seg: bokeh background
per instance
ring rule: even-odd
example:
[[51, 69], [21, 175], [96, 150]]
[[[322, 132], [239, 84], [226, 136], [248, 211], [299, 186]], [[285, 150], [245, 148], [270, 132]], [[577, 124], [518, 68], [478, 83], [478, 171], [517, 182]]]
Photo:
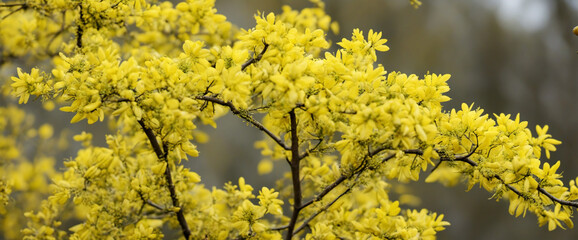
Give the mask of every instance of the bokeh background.
[[[391, 50], [378, 55], [378, 60], [387, 70], [422, 75], [428, 72], [451, 74], [449, 96], [453, 99], [443, 107], [447, 110], [460, 107], [461, 103], [474, 104], [490, 115], [494, 113], [520, 114], [533, 130], [535, 125], [550, 125], [550, 134], [563, 142], [548, 162], [561, 161], [565, 184], [578, 176], [578, 157], [574, 152], [578, 146], [578, 37], [572, 34], [572, 28], [578, 24], [578, 0], [422, 0], [422, 6], [415, 10], [407, 0], [326, 0], [326, 11], [340, 24], [340, 34], [328, 34], [334, 46], [344, 37], [349, 38], [353, 29], [382, 31]], [[516, 218], [508, 214], [508, 202], [489, 199], [492, 195], [476, 186], [468, 193], [464, 184], [449, 188], [436, 184], [423, 183], [423, 179], [410, 185], [412, 193], [421, 198], [421, 206], [443, 214], [452, 225], [438, 235], [439, 239], [509, 239], [578, 239], [578, 229], [548, 231], [546, 226], [539, 229], [535, 215]], [[256, 166], [261, 158], [252, 143], [262, 137], [257, 131], [232, 115], [218, 121], [219, 129], [204, 129], [211, 137], [210, 143], [200, 146], [201, 157], [191, 162], [200, 172], [207, 184], [219, 186], [228, 181], [236, 182], [243, 175], [257, 190], [262, 186], [273, 186], [276, 172], [263, 176], [256, 174]], [[232, 22], [243, 28], [250, 28], [255, 25], [253, 15], [258, 12], [280, 12], [282, 5], [289, 5], [296, 9], [311, 6], [307, 0], [216, 0], [217, 9]], [[289, 170], [281, 163], [275, 167], [280, 171]]]

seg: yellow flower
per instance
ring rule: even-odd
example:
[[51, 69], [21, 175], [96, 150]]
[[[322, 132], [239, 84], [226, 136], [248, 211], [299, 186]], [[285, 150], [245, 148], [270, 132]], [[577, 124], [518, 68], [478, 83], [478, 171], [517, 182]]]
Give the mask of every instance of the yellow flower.
[[368, 43], [376, 50], [382, 52], [388, 51], [389, 49], [390, 48], [384, 44], [387, 42], [387, 39], [381, 39], [382, 33], [383, 32], [373, 32], [373, 30], [371, 29], [368, 34]]

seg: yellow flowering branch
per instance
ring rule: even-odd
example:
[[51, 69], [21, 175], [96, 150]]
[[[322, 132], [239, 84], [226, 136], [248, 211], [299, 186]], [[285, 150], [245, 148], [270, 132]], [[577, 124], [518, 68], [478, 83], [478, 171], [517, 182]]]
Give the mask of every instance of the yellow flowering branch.
[[[542, 187], [538, 187], [538, 191], [543, 194], [545, 195], [553, 201], [559, 203], [563, 205], [570, 206], [576, 208], [578, 208], [578, 202], [576, 201], [569, 201], [560, 199], [554, 196], [543, 188]], [[515, 192], [515, 188], [511, 187], [508, 183], [507, 186]], [[518, 195], [520, 195], [519, 193]]]
[[[363, 172], [369, 169], [368, 164], [368, 159], [388, 149], [384, 148], [380, 148], [369, 152], [364, 158], [361, 165], [350, 175], [342, 175], [324, 189], [312, 199], [301, 205], [299, 211], [311, 205], [312, 204], [320, 201], [337, 187], [347, 180], [353, 179], [354, 175], [357, 180]], [[293, 231], [293, 235], [297, 234], [302, 230], [316, 217], [320, 214], [325, 211], [331, 206], [338, 200], [351, 191], [355, 185], [356, 185], [357, 181], [353, 181], [346, 189], [331, 201], [318, 210], [313, 214], [303, 221], [300, 226]], [[397, 154], [391, 154], [381, 160], [381, 164], [382, 164], [395, 157]], [[280, 229], [288, 228], [290, 226], [279, 228]]]
[[167, 157], [169, 149], [167, 145], [163, 143], [163, 147], [161, 150], [161, 147], [157, 140], [153, 130], [146, 126], [146, 124], [142, 118], [138, 122], [142, 129], [145, 133], [153, 149], [159, 160], [167, 165], [164, 173], [166, 182], [167, 182], [167, 187], [169, 191], [173, 206], [179, 209], [176, 212], [177, 219], [181, 227], [182, 232], [185, 239], [190, 239], [191, 231], [189, 227], [185, 217], [183, 208], [180, 203], [175, 188], [172, 177], [170, 164]]
[[[469, 158], [475, 153], [476, 146], [474, 150], [464, 155], [456, 155], [452, 157], [440, 157], [439, 160], [440, 162], [449, 161], [453, 161], [462, 162], [466, 163], [472, 167], [478, 167], [479, 164]], [[551, 200], [560, 204], [573, 207], [578, 208], [578, 201], [569, 201], [560, 199], [554, 196], [542, 187], [538, 186], [536, 189], [541, 193], [547, 196]], [[494, 178], [498, 180], [503, 184], [510, 190], [520, 197], [524, 197], [525, 195], [524, 193], [520, 192], [517, 188], [503, 180], [499, 175], [491, 175], [490, 178]], [[423, 151], [418, 149], [411, 149], [409, 150], [404, 150], [404, 153], [408, 154], [423, 155]], [[432, 171], [436, 169], [434, 168]]]

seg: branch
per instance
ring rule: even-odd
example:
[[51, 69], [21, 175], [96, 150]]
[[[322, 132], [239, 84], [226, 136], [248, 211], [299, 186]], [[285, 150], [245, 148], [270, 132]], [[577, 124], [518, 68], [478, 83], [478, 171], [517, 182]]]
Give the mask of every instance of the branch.
[[28, 5], [25, 3], [3, 3], [5, 4], [0, 4], [0, 7], [13, 7], [17, 6], [24, 7]]
[[142, 120], [138, 120], [138, 122], [141, 127], [145, 133], [150, 142], [153, 149], [158, 158], [163, 161], [166, 161], [165, 156], [166, 158], [166, 156], [163, 152], [157, 140], [155, 135], [152, 130], [145, 125], [144, 120], [140, 119]]
[[264, 54], [268, 48], [269, 44], [268, 44], [263, 40], [264, 47], [262, 51], [256, 56], [258, 57], [253, 57], [249, 59], [249, 60], [242, 64], [242, 66], [241, 70], [244, 71], [246, 68], [252, 64], [257, 62], [260, 61]]
[[354, 184], [353, 185], [349, 187], [343, 192], [333, 200], [329, 203], [324, 206], [318, 211], [305, 220], [303, 222], [298, 228], [294, 230], [293, 234], [296, 234], [305, 228], [309, 223], [311, 221], [317, 216], [328, 209], [331, 206], [338, 200], [346, 194], [351, 191], [352, 188]]
[[247, 121], [257, 128], [265, 133], [277, 143], [281, 147], [286, 150], [291, 150], [291, 148], [285, 144], [283, 140], [279, 137], [266, 128], [260, 123], [252, 118], [251, 116], [244, 114], [238, 109], [230, 102], [226, 102], [220, 99], [214, 97], [208, 96], [199, 96], [195, 99], [211, 102], [224, 106], [228, 107], [234, 114], [243, 119]]
[[[537, 187], [537, 190], [541, 193], [547, 196], [549, 199], [562, 205], [570, 206], [578, 209], [578, 202], [574, 201], [569, 201], [560, 199], [554, 196], [541, 187]], [[469, 158], [475, 152], [476, 146], [472, 151], [462, 156], [456, 156], [455, 159], [445, 158], [440, 158], [440, 161], [457, 161], [464, 162], [473, 167], [477, 167], [478, 164]], [[522, 192], [521, 192], [516, 188], [512, 185], [507, 183], [499, 176], [495, 175], [490, 177], [498, 180], [502, 183], [509, 189], [520, 197], [524, 197]], [[422, 155], [424, 152], [418, 149], [416, 150], [406, 150], [403, 152], [411, 154]]]
[[168, 146], [163, 144], [164, 152], [160, 146], [153, 131], [148, 127], [147, 127], [141, 118], [138, 122], [148, 138], [155, 153], [159, 159], [167, 164], [165, 172], [165, 179], [167, 182], [167, 186], [169, 190], [172, 202], [174, 207], [178, 207], [179, 209], [176, 213], [177, 218], [182, 230], [185, 239], [190, 239], [191, 232], [185, 218], [183, 209], [180, 205], [179, 201], [173, 181], [171, 171], [170, 165], [167, 158], [168, 150]]
[[294, 233], [294, 228], [301, 209], [302, 199], [302, 195], [300, 177], [300, 160], [302, 159], [299, 152], [299, 141], [297, 127], [297, 120], [295, 112], [295, 108], [289, 112], [291, 129], [290, 127], [291, 141], [291, 159], [290, 164], [292, 177], [294, 201], [293, 206], [293, 213], [288, 226], [287, 234], [285, 239], [290, 240]]
[[305, 208], [315, 202], [319, 201], [330, 192], [338, 186], [343, 182], [349, 178], [350, 177], [344, 176], [346, 175], [342, 175], [332, 183], [326, 187], [325, 187], [323, 191], [317, 195], [314, 199], [312, 199], [301, 206], [301, 209]]
[[[357, 174], [361, 174], [366, 168], [366, 166], [363, 166], [363, 167], [359, 169], [351, 175], [349, 176], [342, 175], [332, 183], [326, 187], [325, 187], [323, 191], [321, 192], [314, 198], [302, 205], [302, 209], [314, 203], [315, 202], [322, 200], [325, 196], [342, 183], [346, 180]], [[370, 153], [368, 157], [371, 157], [384, 150], [386, 149], [379, 149], [381, 150], [376, 150]], [[382, 164], [383, 163], [387, 161], [395, 156], [395, 154], [391, 154], [382, 160]]]
[[[563, 200], [558, 198], [554, 196], [548, 192], [543, 188], [538, 186], [537, 189], [539, 192], [547, 196], [549, 199], [562, 205], [570, 206], [576, 208], [578, 208], [578, 202], [572, 201]], [[506, 183], [501, 177], [496, 175], [497, 176], [492, 176], [492, 177], [497, 179], [504, 184], [509, 189], [521, 197], [524, 197], [522, 193], [520, 191], [510, 184]], [[465, 162], [474, 167], [479, 165], [476, 163], [468, 158], [466, 158], [462, 160], [459, 160]]]
[[146, 204], [151, 206], [159, 210], [166, 211], [166, 209], [165, 209], [161, 206], [155, 203], [150, 200], [146, 200], [145, 202]]
[[[13, 14], [21, 10], [25, 10], [27, 6], [28, 5], [22, 4], [22, 6], [14, 10], [1, 18], [0, 20], [3, 20], [7, 18]], [[0, 7], [10, 7], [12, 6], [2, 5]], [[13, 6], [17, 6], [19, 5], [15, 5]]]
[[284, 226], [279, 226], [270, 228], [270, 230], [274, 231], [278, 231], [283, 230], [288, 228], [288, 225], [282, 225]]
[[540, 187], [539, 186], [538, 191], [541, 193], [545, 195], [553, 201], [557, 202], [563, 205], [571, 206], [577, 208], [578, 208], [578, 202], [572, 201], [563, 200], [559, 199], [552, 195], [544, 189]]
[[[167, 211], [163, 207], [156, 203], [155, 203], [149, 199], [146, 199], [142, 192], [138, 190], [137, 189], [137, 193], [138, 193], [140, 197], [143, 202], [144, 203], [148, 205], [152, 206], [152, 207], [162, 211]], [[141, 210], [142, 212], [142, 207]], [[144, 208], [144, 205], [143, 206]]]
[[[302, 205], [300, 210], [305, 208], [313, 203], [321, 200], [329, 193], [346, 180], [350, 179], [355, 175], [357, 179], [368, 167], [367, 162], [367, 157], [372, 157], [384, 150], [387, 150], [384, 148], [378, 149], [371, 152], [366, 156], [364, 162], [354, 173], [349, 176], [342, 175], [332, 183], [329, 185], [320, 193], [313, 199], [309, 201]], [[324, 211], [337, 201], [340, 198], [351, 190], [355, 184], [350, 185], [347, 190], [342, 193], [331, 202], [329, 203], [319, 211], [314, 214], [304, 221], [302, 225], [295, 230], [293, 234], [295, 234], [302, 230], [305, 226], [319, 214]], [[383, 159], [382, 164], [396, 156], [395, 154], [391, 154]]]
[[84, 18], [83, 14], [82, 1], [79, 5], [79, 16], [80, 22], [77, 26], [76, 46], [79, 48], [82, 48], [82, 38], [84, 30], [83, 28], [84, 28], [86, 24], [86, 20]]
[[319, 142], [313, 147], [305, 151], [305, 153], [303, 153], [300, 157], [300, 159], [303, 159], [309, 156], [311, 152], [312, 152], [320, 146], [323, 141], [323, 139], [319, 139]]

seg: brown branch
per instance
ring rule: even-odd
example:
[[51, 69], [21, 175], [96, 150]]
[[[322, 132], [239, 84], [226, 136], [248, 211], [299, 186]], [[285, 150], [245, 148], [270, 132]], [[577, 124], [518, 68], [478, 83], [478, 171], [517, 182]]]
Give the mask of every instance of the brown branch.
[[346, 194], [352, 190], [353, 185], [349, 187], [343, 192], [334, 199], [329, 203], [324, 206], [318, 211], [305, 220], [303, 222], [293, 233], [294, 234], [296, 234], [305, 228], [309, 223], [311, 221], [317, 216], [328, 209], [331, 206], [338, 200]]
[[[155, 203], [149, 199], [146, 199], [144, 195], [141, 191], [137, 190], [137, 192], [139, 195], [142, 201], [147, 205], [153, 206], [151, 207], [158, 209], [156, 210], [167, 211], [163, 207], [156, 203]], [[142, 212], [142, 207], [141, 210]], [[144, 205], [143, 206], [144, 208]]]
[[288, 225], [282, 225], [284, 226], [279, 226], [270, 228], [270, 230], [274, 231], [278, 231], [283, 230], [288, 228]]
[[25, 10], [26, 9], [26, 5], [23, 5], [23, 6], [16, 9], [12, 11], [6, 15], [1, 18], [0, 20], [3, 20], [7, 18], [13, 14], [14, 14], [19, 11], [21, 10]]
[[[377, 149], [369, 153], [365, 158], [364, 162], [354, 173], [349, 176], [342, 175], [331, 184], [324, 188], [325, 189], [314, 198], [302, 205], [300, 210], [305, 208], [312, 204], [321, 200], [328, 194], [338, 186], [346, 180], [350, 179], [355, 175], [357, 179], [367, 168], [368, 170], [367, 159], [368, 157], [372, 157], [384, 150], [387, 150], [385, 148]], [[293, 234], [295, 234], [302, 230], [305, 226], [319, 214], [324, 211], [337, 201], [340, 198], [352, 189], [355, 183], [350, 186], [347, 190], [342, 193], [335, 199], [324, 207], [319, 211], [314, 214], [304, 221], [302, 225], [295, 230]], [[391, 154], [383, 159], [382, 164], [396, 156], [395, 154]]]
[[349, 178], [350, 177], [344, 176], [346, 175], [342, 175], [332, 183], [323, 189], [323, 191], [318, 194], [315, 198], [310, 200], [302, 205], [301, 208], [302, 209], [307, 207], [315, 202], [319, 201], [329, 193], [343, 182]]
[[559, 203], [563, 205], [565, 205], [573, 207], [578, 208], [578, 202], [563, 200], [557, 198], [548, 192], [544, 189], [540, 187], [539, 186], [538, 191], [541, 193], [545, 195], [552, 200]]
[[284, 143], [284, 141], [262, 125], [262, 124], [255, 120], [249, 115], [244, 114], [230, 102], [226, 102], [220, 99], [214, 97], [208, 96], [199, 96], [195, 99], [211, 102], [224, 106], [228, 107], [232, 113], [243, 119], [247, 121], [257, 128], [262, 131], [275, 141], [281, 147], [286, 150], [291, 150], [291, 148]]
[[165, 211], [167, 209], [165, 209], [159, 205], [155, 203], [150, 200], [146, 200], [145, 202], [146, 204], [151, 206], [159, 210]]
[[262, 51], [256, 56], [258, 57], [252, 57], [244, 63], [243, 62], [241, 70], [243, 71], [249, 66], [252, 64], [257, 62], [260, 61], [267, 49], [268, 49], [269, 45], [263, 40], [264, 47]]
[[166, 156], [163, 152], [161, 147], [158, 142], [155, 135], [151, 129], [146, 126], [143, 119], [139, 119], [138, 122], [142, 129], [145, 133], [153, 149], [153, 150], [159, 159], [163, 161], [166, 161], [165, 156]]
[[79, 18], [80, 22], [77, 26], [77, 32], [76, 41], [76, 45], [78, 48], [82, 48], [83, 44], [82, 43], [82, 37], [84, 32], [84, 28], [86, 24], [86, 20], [84, 19], [83, 12], [82, 3], [80, 3], [79, 6]]
[[179, 201], [173, 181], [171, 171], [170, 165], [167, 157], [168, 153], [168, 147], [165, 143], [162, 150], [161, 147], [155, 136], [154, 132], [148, 127], [141, 118], [138, 122], [145, 133], [158, 159], [166, 163], [167, 164], [166, 169], [164, 174], [168, 189], [169, 190], [173, 206], [180, 209], [176, 212], [177, 219], [181, 227], [185, 239], [190, 239], [191, 232], [185, 218], [183, 209], [180, 205]]
[[[560, 199], [554, 196], [541, 187], [537, 187], [537, 190], [541, 193], [547, 196], [549, 199], [562, 205], [570, 206], [578, 209], [578, 202], [574, 201], [569, 201]], [[440, 161], [457, 161], [464, 162], [473, 167], [477, 167], [479, 165], [469, 158], [474, 153], [476, 148], [475, 147], [472, 151], [462, 156], [457, 155], [454, 159], [446, 158], [440, 158]], [[494, 175], [489, 178], [494, 178], [498, 180], [503, 184], [510, 190], [520, 197], [524, 198], [524, 194], [512, 185], [507, 183], [498, 175]], [[418, 149], [416, 150], [406, 150], [403, 152], [411, 154], [422, 155], [424, 152]]]
[[[342, 183], [346, 180], [349, 179], [355, 175], [361, 174], [362, 172], [366, 170], [366, 164], [359, 169], [351, 175], [349, 176], [342, 175], [332, 183], [323, 189], [323, 191], [321, 192], [314, 198], [302, 205], [301, 209], [302, 209], [314, 203], [315, 202], [322, 200], [325, 196]], [[373, 157], [373, 156], [386, 149], [384, 148], [382, 149], [378, 149], [371, 152], [369, 154], [367, 157]], [[396, 156], [394, 155], [396, 154], [391, 154], [383, 159], [382, 162], [383, 163]]]
[[24, 7], [28, 5], [25, 3], [3, 3], [5, 4], [0, 4], [0, 7], [13, 7], [17, 6]]
[[293, 212], [288, 227], [287, 234], [285, 239], [290, 240], [294, 234], [293, 232], [301, 209], [302, 200], [302, 196], [300, 176], [300, 163], [301, 157], [299, 151], [299, 141], [297, 127], [297, 120], [295, 112], [295, 108], [289, 112], [290, 119], [291, 149], [291, 159], [290, 164], [292, 179], [294, 200], [293, 205]]

